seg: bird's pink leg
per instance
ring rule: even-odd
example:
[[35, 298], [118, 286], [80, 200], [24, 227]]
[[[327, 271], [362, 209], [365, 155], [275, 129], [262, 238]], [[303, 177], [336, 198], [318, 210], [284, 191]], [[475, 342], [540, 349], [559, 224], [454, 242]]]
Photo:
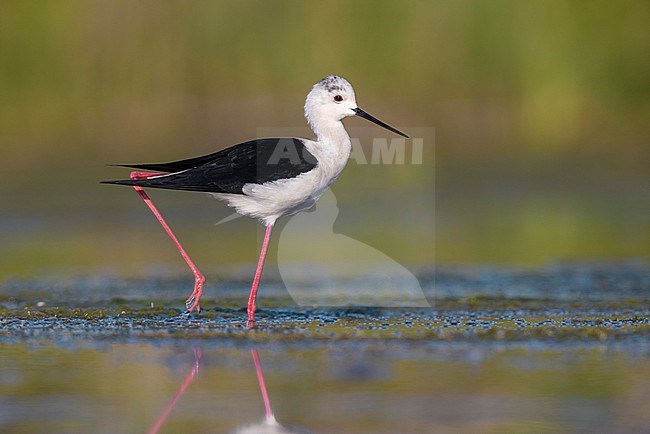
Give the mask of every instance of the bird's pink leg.
[[252, 285], [247, 306], [248, 320], [248, 328], [251, 329], [254, 325], [254, 316], [256, 308], [256, 300], [258, 287], [264, 264], [269, 242], [271, 234], [273, 228], [273, 224], [266, 226], [265, 236], [262, 245], [254, 279]]
[[[205, 278], [190, 258], [161, 214], [155, 206], [152, 201], [142, 187], [136, 186], [132, 186], [141, 197], [156, 217], [179, 251], [181, 255], [193, 273], [195, 280], [193, 291], [185, 302], [188, 312], [192, 312], [195, 308], [200, 313], [200, 307], [199, 302], [203, 292]], [[132, 180], [145, 179], [154, 176], [162, 175], [161, 173], [145, 172], [132, 172], [130, 176]]]
[[272, 409], [263, 374], [259, 357], [258, 353], [256, 349], [251, 350], [260, 388], [262, 395], [265, 408], [266, 418], [268, 420], [275, 420]]

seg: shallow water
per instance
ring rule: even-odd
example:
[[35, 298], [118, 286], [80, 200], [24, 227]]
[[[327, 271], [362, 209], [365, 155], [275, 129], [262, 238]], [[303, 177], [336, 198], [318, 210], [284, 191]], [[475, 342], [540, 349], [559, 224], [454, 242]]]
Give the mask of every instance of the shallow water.
[[[297, 306], [278, 282], [266, 280], [255, 330], [245, 329], [246, 281], [235, 276], [207, 289], [201, 314], [185, 315], [181, 309], [188, 279], [168, 278], [133, 280], [97, 276], [80, 279], [39, 279], [7, 282], [0, 286], [0, 432], [51, 433], [215, 432], [222, 433], [308, 432], [319, 433], [533, 433], [555, 432], [626, 433], [646, 432], [650, 424], [650, 291], [648, 267], [642, 263], [556, 266], [543, 270], [457, 268], [421, 271], [417, 276], [432, 308], [407, 307]], [[279, 424], [268, 423], [262, 384], [267, 386], [269, 404]]]

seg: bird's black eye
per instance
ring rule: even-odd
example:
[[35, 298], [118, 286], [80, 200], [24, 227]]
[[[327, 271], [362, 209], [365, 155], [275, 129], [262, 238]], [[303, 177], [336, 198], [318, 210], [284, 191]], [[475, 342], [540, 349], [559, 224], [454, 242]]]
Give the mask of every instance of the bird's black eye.
[[333, 98], [335, 102], [339, 103], [343, 101], [343, 96], [339, 95], [335, 95], [334, 98]]

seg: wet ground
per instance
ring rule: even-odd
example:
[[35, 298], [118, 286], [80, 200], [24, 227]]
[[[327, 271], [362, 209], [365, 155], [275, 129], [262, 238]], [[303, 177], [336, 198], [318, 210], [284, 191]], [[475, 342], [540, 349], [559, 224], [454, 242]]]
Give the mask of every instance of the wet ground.
[[[650, 424], [650, 269], [644, 261], [611, 264], [560, 264], [539, 269], [444, 267], [416, 272], [431, 308], [335, 306], [297, 306], [279, 281], [269, 275], [260, 292], [257, 327], [253, 330], [245, 329], [246, 272], [226, 274], [206, 289], [202, 313], [187, 315], [180, 308], [192, 279], [171, 276], [128, 279], [103, 276], [6, 281], [0, 288], [0, 432], [144, 432], [153, 428], [162, 432], [265, 432], [264, 401], [257, 369], [262, 367], [275, 417], [282, 424], [299, 426], [298, 432], [349, 433], [512, 432], [644, 432]], [[323, 282], [334, 299], [341, 285], [369, 286], [372, 281]]]
[[[0, 337], [4, 339], [81, 337], [148, 338], [215, 338], [226, 337], [261, 340], [358, 339], [465, 340], [470, 339], [516, 340], [529, 339], [594, 339], [599, 341], [630, 336], [647, 336], [650, 331], [650, 267], [642, 261], [622, 264], [561, 265], [535, 270], [492, 268], [441, 268], [434, 270], [420, 270], [418, 278], [431, 308], [364, 306], [298, 306], [278, 280], [267, 278], [260, 292], [256, 329], [251, 332], [245, 329], [245, 306], [248, 290], [246, 273], [219, 279], [218, 283], [206, 287], [201, 314], [183, 312], [183, 303], [192, 279], [155, 277], [132, 280], [98, 276], [73, 279], [52, 278], [40, 280], [6, 282], [0, 289]], [[341, 304], [340, 287], [358, 287], [360, 292], [380, 283], [365, 279], [328, 282], [316, 290], [330, 295], [333, 304]]]

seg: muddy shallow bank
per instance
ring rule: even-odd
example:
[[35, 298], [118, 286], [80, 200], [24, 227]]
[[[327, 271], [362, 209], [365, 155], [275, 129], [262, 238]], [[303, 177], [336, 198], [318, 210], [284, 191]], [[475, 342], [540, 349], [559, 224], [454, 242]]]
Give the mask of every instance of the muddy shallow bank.
[[[102, 276], [71, 279], [55, 278], [9, 281], [0, 287], [0, 339], [89, 337], [116, 338], [236, 338], [264, 341], [319, 339], [456, 340], [562, 340], [567, 339], [603, 341], [634, 336], [650, 336], [650, 266], [642, 261], [624, 263], [580, 265], [562, 264], [534, 270], [483, 267], [479, 268], [446, 267], [419, 270], [417, 274], [423, 293], [431, 307], [423, 308], [369, 306], [298, 306], [279, 280], [269, 276], [260, 292], [257, 327], [252, 331], [245, 330], [245, 304], [248, 288], [246, 270], [231, 274], [206, 287], [201, 313], [186, 314], [180, 307], [191, 281], [184, 277], [157, 275], [149, 278], [128, 280]], [[345, 304], [342, 287], [368, 291], [375, 285], [386, 285], [370, 280], [325, 281], [315, 284], [315, 290], [328, 295], [335, 304]], [[395, 282], [394, 292], [399, 293], [399, 282]]]
[[635, 336], [650, 337], [650, 310], [641, 308], [607, 309], [553, 309], [447, 310], [423, 310], [360, 308], [338, 309], [279, 309], [265, 308], [259, 312], [259, 318], [254, 330], [247, 330], [242, 309], [213, 309], [197, 315], [179, 314], [173, 309], [143, 309], [121, 307], [106, 309], [95, 308], [75, 309], [56, 308], [4, 310], [0, 322], [0, 338], [12, 340], [29, 338], [67, 339], [71, 337], [86, 338], [208, 339], [213, 338], [236, 338], [254, 341], [324, 340], [333, 339], [414, 340], [430, 341], [443, 340], [478, 340], [517, 341], [530, 339], [558, 341], [567, 339], [604, 341]]

